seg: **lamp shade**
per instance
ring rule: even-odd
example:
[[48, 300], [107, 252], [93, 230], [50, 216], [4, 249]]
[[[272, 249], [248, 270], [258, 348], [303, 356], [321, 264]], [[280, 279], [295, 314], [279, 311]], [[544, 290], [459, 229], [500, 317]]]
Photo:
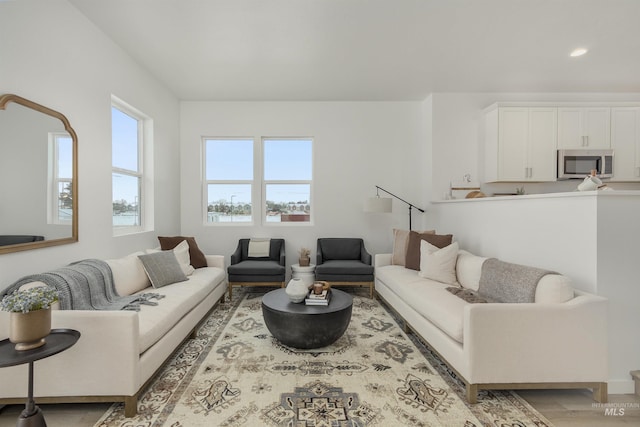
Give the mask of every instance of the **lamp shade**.
[[375, 213], [388, 213], [392, 212], [392, 198], [370, 197], [365, 200], [364, 207], [364, 212]]

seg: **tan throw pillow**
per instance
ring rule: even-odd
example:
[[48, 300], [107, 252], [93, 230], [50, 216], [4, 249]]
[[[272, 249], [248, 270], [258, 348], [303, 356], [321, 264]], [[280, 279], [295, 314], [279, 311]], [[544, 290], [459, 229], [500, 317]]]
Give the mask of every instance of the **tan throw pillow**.
[[163, 237], [159, 236], [158, 238], [162, 250], [167, 250], [172, 249], [185, 239], [189, 246], [189, 251], [191, 264], [194, 268], [198, 268], [207, 267], [207, 263], [206, 258], [204, 254], [199, 248], [196, 242], [194, 237], [175, 236], [171, 237]]
[[[394, 236], [393, 245], [392, 261], [391, 265], [396, 265], [405, 266], [406, 255], [409, 241], [409, 237], [410, 231], [408, 230], [397, 229], [393, 229]], [[435, 234], [435, 230], [422, 231], [421, 234]]]
[[457, 241], [441, 249], [423, 240], [421, 242], [421, 255], [419, 276], [425, 278], [448, 284], [456, 284], [456, 262], [459, 248]]
[[418, 270], [420, 269], [420, 243], [422, 239], [439, 248], [443, 248], [451, 244], [453, 236], [451, 234], [445, 235], [440, 235], [428, 232], [424, 233], [418, 233], [410, 230], [405, 261], [405, 267], [409, 269]]

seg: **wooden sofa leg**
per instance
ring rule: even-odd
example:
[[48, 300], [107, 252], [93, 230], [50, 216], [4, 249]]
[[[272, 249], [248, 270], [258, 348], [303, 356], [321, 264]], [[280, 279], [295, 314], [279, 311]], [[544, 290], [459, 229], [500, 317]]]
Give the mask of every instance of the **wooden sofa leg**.
[[137, 414], [137, 395], [133, 395], [135, 396], [125, 396], [124, 405], [125, 403], [125, 409], [124, 413], [126, 418], [130, 418], [136, 416]]
[[232, 285], [230, 282], [228, 285], [228, 290], [229, 300], [231, 303], [232, 297]]
[[475, 404], [477, 403], [477, 399], [478, 385], [476, 384], [467, 384], [466, 387], [466, 398], [469, 404]]
[[599, 383], [599, 386], [593, 389], [593, 396], [594, 400], [600, 403], [607, 403], [608, 401], [608, 384], [605, 382], [601, 382], [603, 383]]

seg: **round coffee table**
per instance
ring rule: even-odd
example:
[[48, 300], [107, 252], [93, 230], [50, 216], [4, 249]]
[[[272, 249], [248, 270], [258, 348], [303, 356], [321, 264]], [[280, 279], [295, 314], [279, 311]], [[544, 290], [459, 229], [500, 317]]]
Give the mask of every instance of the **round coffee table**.
[[308, 306], [303, 303], [292, 303], [283, 289], [277, 289], [264, 295], [262, 299], [262, 310], [265, 323], [272, 335], [282, 343], [293, 348], [304, 349], [312, 349], [324, 347], [331, 344], [340, 338], [346, 330], [351, 319], [353, 299], [351, 295], [336, 289], [331, 289], [332, 295], [328, 306]]

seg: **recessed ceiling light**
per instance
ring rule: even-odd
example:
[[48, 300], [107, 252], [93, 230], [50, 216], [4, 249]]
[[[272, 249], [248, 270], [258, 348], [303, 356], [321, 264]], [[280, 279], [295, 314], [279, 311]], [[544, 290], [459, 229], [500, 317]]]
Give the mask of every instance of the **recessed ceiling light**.
[[583, 55], [587, 53], [589, 51], [585, 48], [578, 48], [574, 50], [570, 53], [571, 58], [572, 57], [578, 57]]

